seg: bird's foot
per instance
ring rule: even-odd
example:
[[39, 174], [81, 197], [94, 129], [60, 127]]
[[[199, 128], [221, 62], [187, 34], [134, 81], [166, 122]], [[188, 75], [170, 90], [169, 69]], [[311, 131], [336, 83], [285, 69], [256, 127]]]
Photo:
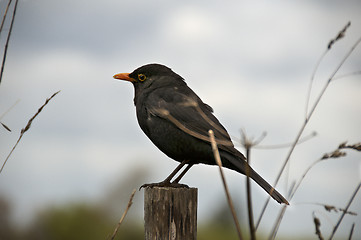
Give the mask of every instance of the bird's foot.
[[161, 181], [163, 182], [155, 183], [144, 184], [138, 189], [141, 190], [143, 188], [149, 188], [158, 187], [162, 187], [179, 188], [189, 188], [189, 186], [185, 184], [181, 184], [177, 182]]

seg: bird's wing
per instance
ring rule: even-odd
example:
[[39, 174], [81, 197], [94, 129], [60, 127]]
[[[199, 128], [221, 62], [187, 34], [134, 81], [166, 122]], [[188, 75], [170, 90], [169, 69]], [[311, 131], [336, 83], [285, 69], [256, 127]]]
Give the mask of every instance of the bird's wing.
[[209, 136], [208, 131], [212, 129], [219, 147], [227, 151], [232, 152], [236, 151], [226, 130], [212, 113], [212, 108], [206, 104], [204, 104], [198, 96], [190, 89], [187, 86], [186, 89], [179, 89], [176, 91], [173, 89], [155, 89], [148, 97], [146, 104], [146, 108], [150, 114], [166, 119], [174, 124], [183, 131], [201, 140], [209, 142]]

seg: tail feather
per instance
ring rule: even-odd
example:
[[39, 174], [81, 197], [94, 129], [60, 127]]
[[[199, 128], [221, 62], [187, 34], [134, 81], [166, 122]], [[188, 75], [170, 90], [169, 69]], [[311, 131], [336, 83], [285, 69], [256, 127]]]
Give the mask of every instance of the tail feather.
[[[274, 188], [264, 179], [255, 171], [250, 167], [246, 161], [228, 153], [224, 152], [223, 151], [221, 155], [222, 159], [222, 163], [224, 167], [234, 170], [245, 175], [247, 175], [251, 178], [260, 186], [274, 199], [279, 203], [283, 203], [289, 205], [288, 201]], [[248, 175], [247, 173], [248, 170]]]
[[258, 174], [252, 169], [251, 168], [251, 172], [250, 177], [259, 185], [274, 199], [279, 203], [285, 203], [285, 204], [289, 205], [288, 201], [274, 188], [265, 180]]

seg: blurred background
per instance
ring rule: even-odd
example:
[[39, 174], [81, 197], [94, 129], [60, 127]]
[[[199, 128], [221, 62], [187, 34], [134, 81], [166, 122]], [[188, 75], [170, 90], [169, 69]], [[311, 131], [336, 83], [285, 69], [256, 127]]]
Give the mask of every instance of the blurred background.
[[[0, 125], [0, 160], [2, 164], [19, 137], [21, 130], [47, 98], [57, 91], [62, 90], [40, 113], [13, 153], [0, 176], [0, 239], [104, 239], [110, 235], [126, 207], [131, 191], [144, 183], [162, 181], [178, 163], [169, 159], [154, 146], [141, 131], [136, 120], [132, 84], [112, 79], [115, 73], [132, 71], [139, 66], [149, 63], [160, 63], [168, 66], [183, 77], [191, 88], [208, 104], [214, 108], [215, 114], [233, 137], [235, 145], [244, 153], [240, 141], [240, 129], [244, 129], [249, 137], [257, 139], [266, 131], [267, 135], [260, 145], [267, 146], [292, 142], [304, 121], [306, 97], [312, 72], [330, 40], [351, 20], [351, 25], [343, 39], [336, 43], [319, 66], [311, 95], [311, 104], [315, 100], [323, 85], [347, 52], [361, 35], [361, 1], [230, 1], [226, 3], [218, 1], [84, 1], [72, 1], [20, 0], [9, 45], [4, 73], [0, 86], [0, 121], [10, 127], [11, 133]], [[325, 238], [329, 236], [342, 212], [326, 212], [319, 203], [344, 208], [360, 181], [361, 171], [360, 152], [348, 150], [346, 157], [321, 162], [311, 169], [293, 199], [281, 223], [277, 239], [316, 239], [312, 215], [316, 214], [321, 219], [321, 230]], [[311, 163], [337, 148], [340, 143], [347, 141], [351, 144], [361, 142], [361, 75], [353, 75], [336, 80], [331, 83], [304, 132], [305, 137], [317, 131], [317, 136], [296, 147], [288, 169], [276, 188], [287, 197], [290, 183], [298, 180]], [[183, 178], [183, 182], [198, 189], [198, 239], [236, 239], [236, 233], [228, 208], [218, 169], [211, 166], [197, 165]], [[273, 184], [290, 147], [273, 149], [253, 149], [251, 155], [252, 167]], [[143, 190], [136, 192], [133, 205], [118, 234], [118, 239], [143, 239]], [[226, 169], [226, 176], [241, 222], [247, 227], [245, 177]], [[263, 218], [258, 231], [259, 237], [268, 237], [281, 207], [276, 202], [271, 202]], [[356, 224], [353, 239], [361, 239], [361, 216], [346, 215], [336, 235], [338, 239], [348, 238], [352, 223]], [[339, 71], [338, 76], [361, 70], [361, 46], [357, 47]], [[254, 216], [257, 220], [267, 195], [253, 183]], [[1, 57], [11, 21], [9, 16], [0, 35]], [[349, 210], [361, 214], [361, 194], [359, 192]], [[1, 0], [0, 5], [2, 17], [8, 1]]]

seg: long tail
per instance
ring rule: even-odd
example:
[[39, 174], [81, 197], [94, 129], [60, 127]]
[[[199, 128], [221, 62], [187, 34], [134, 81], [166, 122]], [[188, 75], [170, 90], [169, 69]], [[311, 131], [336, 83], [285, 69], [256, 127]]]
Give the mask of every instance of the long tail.
[[[245, 175], [248, 175], [251, 178], [260, 186], [274, 199], [279, 203], [283, 203], [289, 205], [288, 201], [274, 188], [264, 179], [255, 171], [250, 167], [246, 161], [228, 153], [224, 152], [221, 155], [222, 159], [222, 163], [224, 167], [234, 170]], [[247, 174], [247, 170], [248, 170], [248, 174]]]
[[252, 169], [251, 168], [251, 172], [250, 177], [259, 185], [274, 199], [279, 203], [285, 203], [285, 204], [289, 205], [288, 201], [276, 190], [265, 180], [256, 172]]

